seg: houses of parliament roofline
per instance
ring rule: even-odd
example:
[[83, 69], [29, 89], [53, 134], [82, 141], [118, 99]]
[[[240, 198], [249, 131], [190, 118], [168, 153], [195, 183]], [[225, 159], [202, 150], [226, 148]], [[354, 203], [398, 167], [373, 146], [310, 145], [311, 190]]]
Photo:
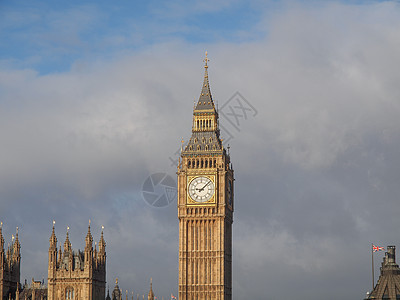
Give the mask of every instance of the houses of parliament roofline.
[[[47, 286], [44, 281], [35, 281], [32, 277], [32, 281], [29, 285], [26, 280], [22, 286], [20, 282], [21, 252], [21, 245], [17, 228], [15, 235], [13, 233], [11, 244], [5, 249], [5, 243], [3, 234], [2, 221], [0, 224], [0, 300], [53, 300], [66, 299], [70, 300], [75, 299], [100, 300], [105, 299], [122, 300], [122, 293], [117, 294], [113, 293], [113, 298], [107, 297], [105, 292], [106, 280], [106, 244], [103, 231], [104, 227], [102, 226], [99, 242], [93, 246], [93, 237], [91, 232], [90, 221], [85, 239], [85, 246], [83, 251], [79, 250], [73, 250], [69, 237], [69, 227], [67, 227], [66, 238], [61, 249], [61, 242], [58, 246], [55, 230], [55, 223], [54, 220], [51, 235], [49, 240], [48, 259], [48, 271]], [[148, 299], [153, 300], [154, 296], [151, 283]], [[117, 281], [116, 287], [119, 289]]]

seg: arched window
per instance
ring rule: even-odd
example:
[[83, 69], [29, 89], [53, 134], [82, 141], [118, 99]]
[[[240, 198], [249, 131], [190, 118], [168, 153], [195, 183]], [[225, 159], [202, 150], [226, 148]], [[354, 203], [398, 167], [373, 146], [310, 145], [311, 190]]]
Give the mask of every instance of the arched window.
[[198, 145], [197, 148], [198, 151], [201, 150], [200, 145]]
[[[205, 160], [205, 168], [208, 168], [208, 160]], [[206, 145], [206, 147], [207, 147], [207, 146]]]
[[188, 168], [191, 168], [191, 162], [192, 161], [188, 160]]
[[74, 289], [71, 287], [67, 287], [65, 291], [65, 298], [68, 300], [73, 300], [74, 298]]
[[203, 136], [202, 140], [202, 143], [205, 143], [205, 138]]

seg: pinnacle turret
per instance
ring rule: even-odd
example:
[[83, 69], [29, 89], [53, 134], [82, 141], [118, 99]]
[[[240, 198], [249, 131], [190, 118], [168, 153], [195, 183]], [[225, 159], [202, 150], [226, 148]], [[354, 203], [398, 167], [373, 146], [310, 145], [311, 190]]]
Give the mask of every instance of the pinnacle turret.
[[64, 253], [72, 251], [72, 248], [71, 243], [69, 239], [69, 227], [67, 227], [66, 239], [64, 243]]
[[111, 300], [111, 298], [109, 293], [109, 289], [108, 287], [107, 292], [106, 300]]
[[86, 244], [85, 246], [85, 250], [93, 250], [93, 238], [91, 233], [90, 226], [91, 221], [89, 220], [88, 230], [87, 235], [85, 240]]
[[62, 261], [62, 249], [60, 244], [58, 255], [58, 261], [57, 262], [58, 266], [60, 266]]
[[57, 249], [57, 239], [55, 233], [55, 221], [53, 221], [52, 233], [50, 238], [49, 240], [50, 244], [50, 248], [53, 249]]
[[0, 251], [3, 251], [4, 249], [4, 240], [2, 232], [2, 227], [3, 223], [1, 221], [0, 224]]
[[99, 247], [99, 253], [102, 254], [105, 252], [106, 243], [104, 239], [103, 230], [104, 230], [104, 226], [102, 226], [101, 237], [100, 236]]
[[154, 294], [152, 288], [152, 277], [150, 280], [150, 289], [148, 295], [148, 300], [154, 300]]
[[19, 235], [18, 230], [19, 230], [17, 226], [16, 231], [15, 239], [13, 245], [13, 257], [15, 260], [19, 260], [20, 256], [20, 250], [21, 246], [19, 240], [18, 233]]

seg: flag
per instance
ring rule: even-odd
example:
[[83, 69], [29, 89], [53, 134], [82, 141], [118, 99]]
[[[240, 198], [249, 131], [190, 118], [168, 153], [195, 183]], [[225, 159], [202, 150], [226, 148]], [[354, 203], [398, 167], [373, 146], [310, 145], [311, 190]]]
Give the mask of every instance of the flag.
[[382, 247], [376, 246], [372, 244], [372, 248], [373, 252], [384, 251], [384, 247]]
[[172, 292], [171, 295], [171, 300], [174, 299], [178, 299], [174, 296], [173, 296]]

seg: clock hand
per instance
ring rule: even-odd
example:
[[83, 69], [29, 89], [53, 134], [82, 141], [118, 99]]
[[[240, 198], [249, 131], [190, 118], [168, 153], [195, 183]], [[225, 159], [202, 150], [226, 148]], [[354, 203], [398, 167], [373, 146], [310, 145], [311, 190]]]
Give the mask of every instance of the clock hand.
[[204, 190], [205, 187], [209, 185], [212, 181], [210, 180], [207, 184], [200, 189], [198, 190], [200, 191]]

